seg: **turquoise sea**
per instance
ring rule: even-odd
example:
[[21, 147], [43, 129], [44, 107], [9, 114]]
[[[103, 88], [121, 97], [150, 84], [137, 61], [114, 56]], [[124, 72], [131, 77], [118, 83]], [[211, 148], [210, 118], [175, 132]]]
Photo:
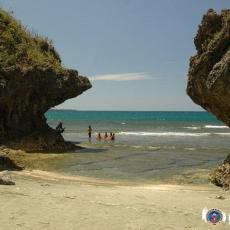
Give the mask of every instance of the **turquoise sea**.
[[[46, 115], [48, 123], [51, 127], [55, 127], [59, 121], [62, 121], [66, 130], [63, 135], [66, 140], [77, 142], [87, 148], [68, 154], [59, 162], [55, 162], [55, 170], [63, 172], [67, 174], [94, 177], [102, 179], [117, 180], [136, 182], [155, 183], [162, 181], [170, 183], [200, 183], [207, 182], [207, 172], [221, 163], [230, 151], [230, 129], [207, 112], [153, 112], [147, 111], [143, 112], [127, 111], [83, 111], [61, 110], [50, 110]], [[115, 142], [106, 140], [98, 141], [95, 138], [98, 132], [103, 134], [110, 131], [115, 132], [116, 136]], [[87, 135], [87, 129], [91, 124], [93, 131], [91, 142]]]

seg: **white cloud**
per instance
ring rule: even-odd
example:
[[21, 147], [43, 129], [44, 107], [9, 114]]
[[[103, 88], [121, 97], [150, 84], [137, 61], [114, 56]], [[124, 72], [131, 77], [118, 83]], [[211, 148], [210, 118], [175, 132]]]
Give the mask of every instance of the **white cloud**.
[[146, 80], [150, 80], [155, 79], [157, 78], [153, 78], [150, 74], [144, 73], [123, 73], [119, 74], [113, 74], [99, 75], [93, 76], [89, 78], [92, 81], [133, 81]]

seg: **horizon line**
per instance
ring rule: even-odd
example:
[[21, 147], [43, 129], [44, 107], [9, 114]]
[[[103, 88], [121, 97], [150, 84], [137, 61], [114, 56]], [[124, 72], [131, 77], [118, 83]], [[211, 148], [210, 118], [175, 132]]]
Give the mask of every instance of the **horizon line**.
[[211, 113], [205, 110], [88, 110], [72, 109], [50, 109], [47, 111], [56, 110], [54, 111], [61, 110], [59, 111], [63, 110], [62, 111], [64, 110], [69, 111], [67, 110], [72, 111], [89, 112], [206, 112]]

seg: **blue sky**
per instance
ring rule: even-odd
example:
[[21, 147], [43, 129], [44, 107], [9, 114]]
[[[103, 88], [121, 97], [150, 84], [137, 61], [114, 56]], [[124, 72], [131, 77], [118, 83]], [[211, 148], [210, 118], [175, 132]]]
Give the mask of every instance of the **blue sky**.
[[62, 59], [64, 65], [69, 68], [77, 69], [81, 75], [86, 75], [92, 80], [93, 88], [76, 98], [67, 101], [56, 108], [87, 110], [200, 110], [199, 106], [195, 105], [185, 93], [190, 55], [196, 54], [193, 40], [204, 13], [210, 8], [220, 11], [221, 9], [230, 7], [230, 0], [128, 0], [38, 0], [0, 0], [0, 5], [7, 10], [13, 11], [16, 18], [34, 32], [49, 37], [53, 42]]

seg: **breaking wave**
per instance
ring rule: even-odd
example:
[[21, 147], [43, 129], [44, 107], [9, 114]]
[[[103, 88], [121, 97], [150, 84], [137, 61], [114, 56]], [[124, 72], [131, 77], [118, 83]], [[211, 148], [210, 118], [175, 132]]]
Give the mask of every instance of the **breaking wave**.
[[220, 128], [218, 129], [223, 129], [230, 128], [228, 126], [224, 126], [212, 125], [206, 125], [203, 127], [207, 128], [211, 129], [211, 128], [215, 129]]
[[230, 135], [230, 133], [198, 133], [180, 132], [120, 132], [116, 134], [118, 135], [135, 136], [179, 136], [183, 137], [187, 136], [194, 137], [208, 136], [213, 135], [224, 135], [222, 136]]

